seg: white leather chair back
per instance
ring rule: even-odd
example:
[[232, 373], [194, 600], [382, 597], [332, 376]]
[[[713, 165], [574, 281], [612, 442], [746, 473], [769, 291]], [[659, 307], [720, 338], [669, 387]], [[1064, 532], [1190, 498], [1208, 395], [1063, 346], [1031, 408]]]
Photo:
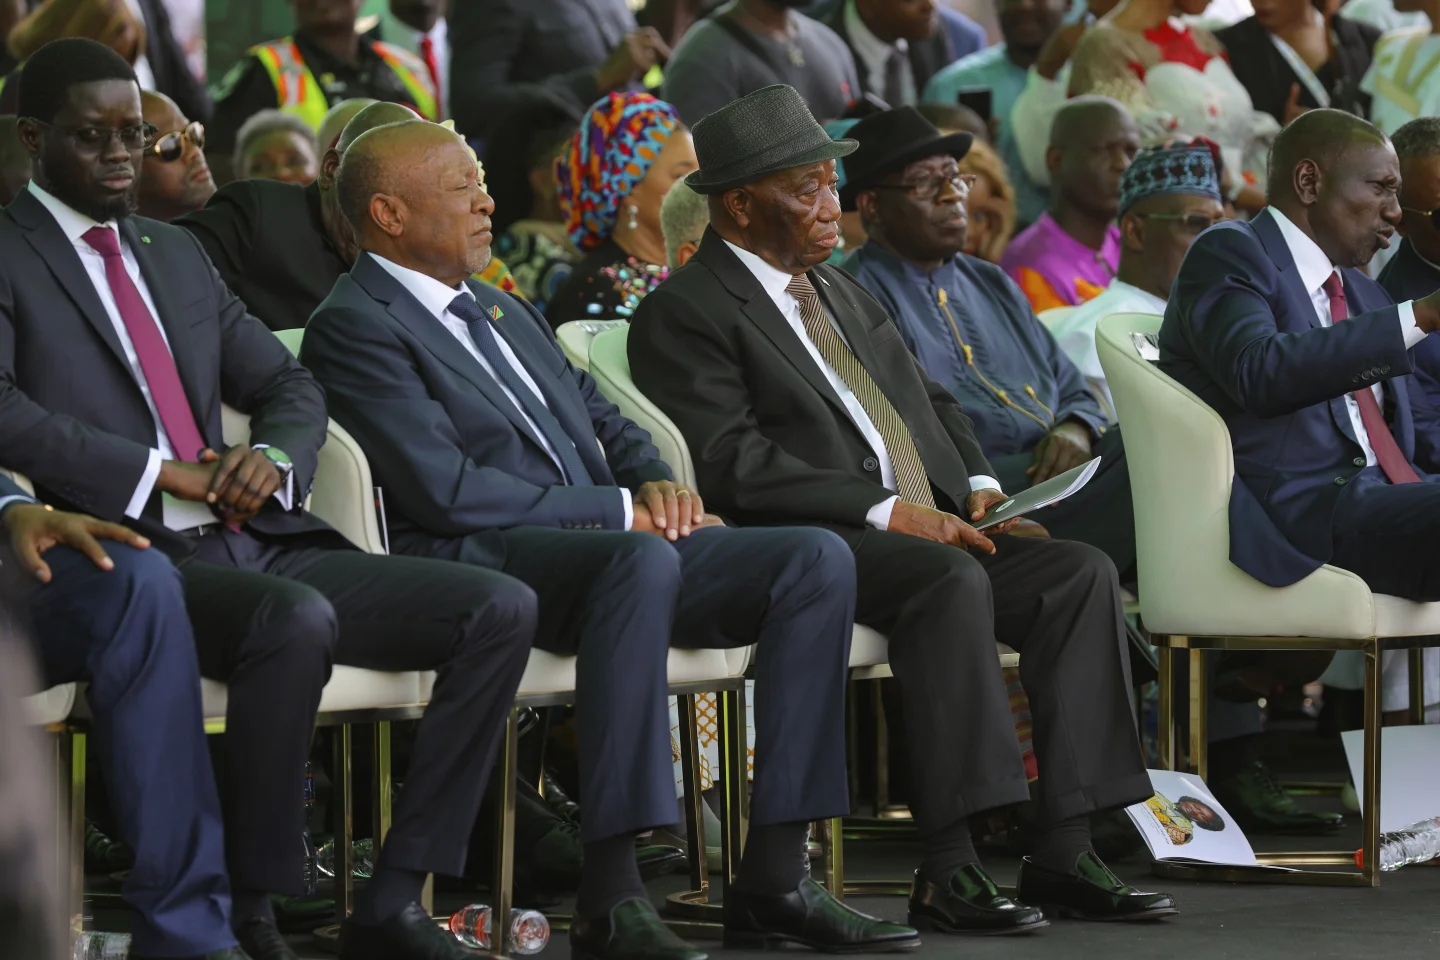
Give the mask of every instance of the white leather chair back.
[[590, 372], [603, 394], [620, 409], [621, 414], [648, 431], [663, 460], [672, 468], [677, 481], [699, 489], [695, 482], [695, 471], [686, 442], [678, 427], [655, 405], [637, 389], [631, 378], [627, 350], [629, 326], [625, 325], [597, 335], [590, 347]]
[[599, 334], [622, 327], [628, 326], [628, 321], [619, 319], [610, 320], [584, 320], [567, 322], [556, 329], [556, 336], [562, 350], [573, 365], [579, 369], [589, 370], [591, 345]]
[[[1147, 629], [1164, 634], [1206, 636], [1284, 636], [1359, 639], [1377, 634], [1376, 599], [1357, 575], [1327, 565], [1289, 588], [1273, 588], [1260, 583], [1229, 562], [1228, 505], [1234, 469], [1230, 439], [1224, 421], [1211, 407], [1138, 354], [1133, 334], [1157, 334], [1163, 318], [1147, 314], [1117, 314], [1102, 319], [1097, 330], [1097, 348], [1123, 429], [1135, 513], [1139, 583]], [[1422, 605], [1382, 597], [1378, 600], [1400, 607], [1421, 609]]]
[[1056, 325], [1063, 319], [1076, 309], [1073, 305], [1049, 308], [1037, 314], [1038, 318], [1047, 329], [1053, 331]]

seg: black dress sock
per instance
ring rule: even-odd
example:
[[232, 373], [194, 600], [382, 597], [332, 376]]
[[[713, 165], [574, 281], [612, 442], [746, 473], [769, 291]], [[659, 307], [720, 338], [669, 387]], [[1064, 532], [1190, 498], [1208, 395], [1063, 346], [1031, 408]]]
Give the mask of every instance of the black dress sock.
[[1089, 816], [1083, 815], [1039, 828], [1032, 845], [1031, 859], [1039, 866], [1053, 872], [1074, 875], [1076, 860], [1082, 853], [1093, 850], [1091, 843], [1090, 821]]
[[607, 916], [614, 906], [627, 899], [647, 896], [636, 862], [635, 835], [629, 833], [584, 844], [584, 860], [575, 911], [583, 918], [595, 919]]
[[271, 901], [268, 893], [237, 888], [231, 891], [231, 907], [232, 925], [237, 928], [247, 921], [253, 919], [259, 919], [274, 923], [275, 917]]
[[777, 896], [793, 892], [807, 875], [805, 855], [809, 823], [802, 821], [756, 826], [752, 825], [748, 835], [737, 880], [738, 885], [752, 893]]
[[922, 879], [941, 886], [947, 885], [952, 875], [962, 866], [980, 861], [974, 846], [968, 818], [962, 818], [931, 834], [925, 838], [926, 850], [919, 872]]

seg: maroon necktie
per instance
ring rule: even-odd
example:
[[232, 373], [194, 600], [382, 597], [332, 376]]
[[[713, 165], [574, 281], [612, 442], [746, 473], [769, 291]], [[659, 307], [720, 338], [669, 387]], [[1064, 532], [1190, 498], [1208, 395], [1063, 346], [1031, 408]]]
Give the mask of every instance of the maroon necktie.
[[[1370, 386], [1351, 393], [1358, 405], [1362, 421], [1378, 463], [1390, 481], [1395, 484], [1419, 482], [1419, 477], [1400, 449], [1383, 417], [1380, 407]], [[1329, 298], [1332, 323], [1339, 323], [1349, 318], [1348, 307], [1341, 279], [1337, 271], [1332, 273], [1322, 286]]]
[[436, 121], [440, 121], [443, 110], [438, 59], [435, 52], [434, 41], [427, 33], [421, 37], [419, 43], [419, 50], [430, 76], [436, 100]]
[[158, 326], [125, 267], [116, 231], [105, 227], [95, 227], [85, 233], [83, 239], [104, 258], [106, 276], [124, 325], [129, 335], [175, 458], [189, 462], [197, 462], [200, 453], [206, 446], [181, 383], [176, 365]]

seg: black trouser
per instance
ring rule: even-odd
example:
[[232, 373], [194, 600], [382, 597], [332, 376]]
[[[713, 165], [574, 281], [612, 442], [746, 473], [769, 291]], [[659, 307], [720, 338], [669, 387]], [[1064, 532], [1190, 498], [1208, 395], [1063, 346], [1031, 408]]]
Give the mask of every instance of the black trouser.
[[1152, 794], [1130, 710], [1128, 649], [1114, 565], [1098, 549], [1074, 542], [998, 536], [993, 557], [898, 533], [854, 530], [843, 534], [855, 552], [858, 584], [857, 620], [889, 635], [890, 664], [899, 684], [910, 759], [911, 808], [921, 832], [930, 833], [974, 813], [1023, 801], [1030, 796], [994, 644], [1003, 641], [1021, 654], [1020, 671], [1034, 721], [1034, 746], [1040, 777], [1040, 816], [1048, 823], [1143, 800]]
[[[667, 696], [668, 647], [731, 648], [756, 644], [756, 738], [752, 822], [758, 825], [819, 819], [849, 812], [844, 746], [844, 695], [853, 610], [854, 568], [844, 544], [832, 534], [815, 528], [701, 529], [673, 544], [652, 534], [521, 527], [504, 531], [504, 571], [532, 586], [541, 600], [535, 646], [561, 654], [578, 653], [576, 702], [584, 840], [588, 842], [674, 823], [676, 811]], [[464, 540], [443, 542], [437, 549], [464, 552]]]
[[495, 572], [441, 561], [299, 547], [226, 530], [196, 539], [197, 557], [182, 566], [187, 605], [197, 638], [201, 675], [227, 682], [226, 757], [219, 780], [226, 827], [227, 858], [233, 884], [241, 889], [299, 894], [301, 881], [302, 777], [320, 695], [333, 663], [386, 671], [440, 670], [434, 692], [421, 724], [380, 863], [417, 871], [459, 875], [464, 866], [466, 847], [512, 699], [525, 666], [536, 619], [536, 597], [527, 586]]
[[1440, 553], [1435, 549], [1440, 537], [1440, 477], [1427, 482], [1393, 485], [1387, 480], [1379, 466], [1365, 468], [1341, 495], [1334, 513], [1334, 548], [1329, 563], [1358, 574], [1374, 592], [1425, 602], [1440, 601]]

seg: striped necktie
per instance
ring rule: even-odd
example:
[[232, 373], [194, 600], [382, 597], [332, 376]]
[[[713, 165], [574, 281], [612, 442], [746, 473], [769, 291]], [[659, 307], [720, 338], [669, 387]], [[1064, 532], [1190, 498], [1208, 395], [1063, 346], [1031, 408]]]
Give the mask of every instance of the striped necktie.
[[786, 289], [798, 301], [804, 328], [822, 357], [854, 394], [880, 434], [896, 475], [897, 491], [903, 501], [931, 508], [935, 506], [929, 480], [913, 440], [901, 417], [830, 322], [815, 290], [807, 276], [802, 274], [793, 278]]

